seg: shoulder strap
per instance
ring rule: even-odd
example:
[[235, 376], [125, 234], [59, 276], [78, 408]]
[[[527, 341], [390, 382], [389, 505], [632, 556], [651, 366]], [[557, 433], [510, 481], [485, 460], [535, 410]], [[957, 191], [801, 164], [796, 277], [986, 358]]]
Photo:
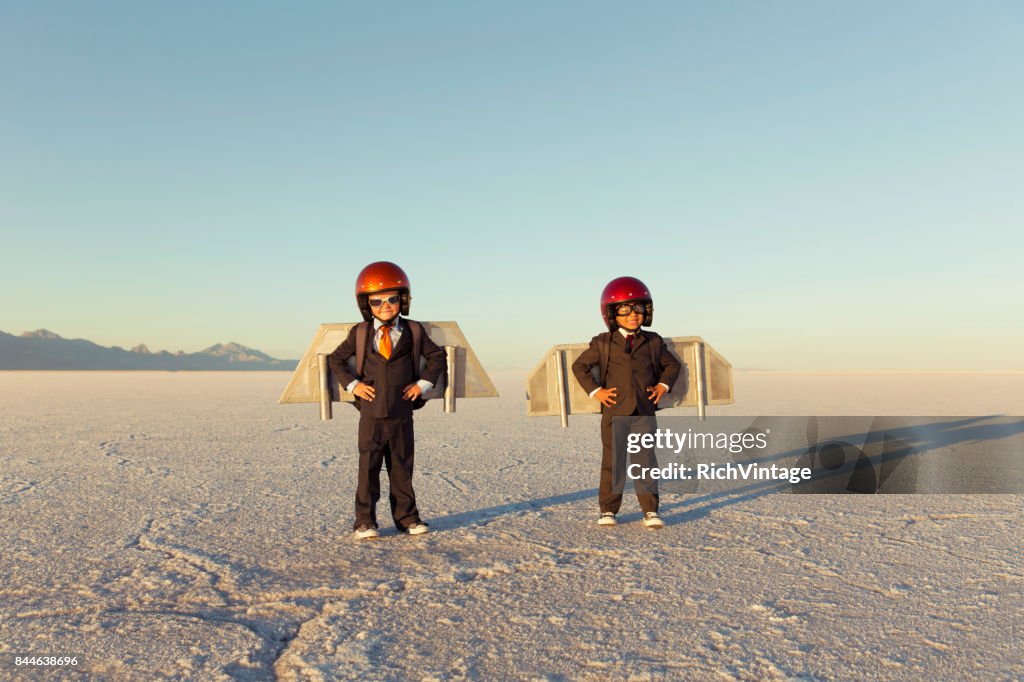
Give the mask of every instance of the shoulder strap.
[[663, 341], [660, 336], [649, 332], [648, 337], [648, 342], [650, 347], [652, 362], [656, 370], [660, 371], [661, 358], [663, 349]]
[[611, 351], [611, 333], [607, 333], [605, 341], [603, 343], [599, 343], [599, 366], [602, 386], [605, 385]]
[[366, 356], [367, 336], [367, 330], [369, 323], [365, 321], [356, 324], [355, 373], [357, 378], [361, 380], [363, 376], [363, 369]]
[[418, 322], [406, 319], [412, 336], [412, 341], [413, 347], [412, 351], [414, 380], [419, 382], [420, 378], [420, 361], [422, 349], [422, 338], [424, 331], [422, 325]]

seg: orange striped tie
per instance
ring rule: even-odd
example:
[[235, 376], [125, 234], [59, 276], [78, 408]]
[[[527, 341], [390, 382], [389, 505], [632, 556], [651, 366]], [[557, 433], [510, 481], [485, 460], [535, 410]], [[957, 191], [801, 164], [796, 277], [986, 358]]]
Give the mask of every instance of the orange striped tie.
[[390, 331], [393, 325], [382, 325], [381, 329], [382, 333], [379, 344], [379, 352], [386, 360], [389, 359], [392, 352], [392, 340], [390, 335]]

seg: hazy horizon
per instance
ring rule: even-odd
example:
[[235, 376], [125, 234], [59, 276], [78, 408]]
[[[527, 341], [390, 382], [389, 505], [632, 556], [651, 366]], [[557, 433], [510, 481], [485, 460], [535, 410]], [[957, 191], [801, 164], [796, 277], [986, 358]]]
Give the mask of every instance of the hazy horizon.
[[[877, 369], [873, 368], [851, 369], [838, 368], [826, 369], [793, 369], [747, 366], [734, 366], [733, 371], [748, 373], [807, 375], [822, 374], [905, 374], [935, 375], [950, 374], [993, 374], [1013, 375], [1024, 374], [1024, 370], [1014, 369], [975, 370], [953, 369]], [[150, 354], [157, 354], [162, 352], [177, 353], [197, 353], [214, 346], [236, 344], [252, 350], [263, 352], [277, 360], [300, 360], [305, 352], [292, 356], [276, 355], [257, 346], [232, 340], [215, 342], [196, 350], [187, 350], [151, 347], [143, 342]], [[484, 366], [485, 371], [527, 373], [534, 369], [537, 363], [527, 366], [519, 366], [511, 364], [494, 364]], [[119, 369], [101, 370], [70, 369], [57, 371], [117, 372], [128, 371], [146, 372], [153, 371], [224, 371], [215, 369], [206, 370]], [[26, 330], [26, 332], [34, 332], [45, 331], [54, 333], [66, 340], [76, 340], [93, 341], [79, 337], [67, 337], [46, 328], [37, 330]], [[116, 345], [107, 347], [133, 352], [135, 346]], [[24, 370], [8, 369], [0, 371], [44, 372], [49, 370], [34, 369]], [[251, 370], [261, 373], [278, 371], [291, 374], [292, 370]], [[12, 334], [17, 337], [22, 334]], [[10, 333], [5, 330], [0, 331]]]

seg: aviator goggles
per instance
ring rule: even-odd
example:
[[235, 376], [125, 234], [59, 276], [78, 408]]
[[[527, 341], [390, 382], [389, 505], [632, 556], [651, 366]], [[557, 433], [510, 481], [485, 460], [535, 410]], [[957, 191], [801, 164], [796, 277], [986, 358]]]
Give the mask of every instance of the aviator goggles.
[[626, 316], [633, 312], [640, 314], [645, 314], [647, 304], [637, 302], [639, 303], [625, 304], [620, 304], [615, 309], [616, 316]]

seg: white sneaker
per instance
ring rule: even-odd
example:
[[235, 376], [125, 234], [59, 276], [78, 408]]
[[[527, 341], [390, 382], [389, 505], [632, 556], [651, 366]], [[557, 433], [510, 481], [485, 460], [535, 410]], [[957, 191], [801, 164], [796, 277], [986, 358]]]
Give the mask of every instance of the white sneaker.
[[615, 513], [609, 512], [605, 512], [600, 515], [598, 522], [598, 525], [607, 526], [613, 526], [617, 524], [616, 517]]
[[356, 539], [371, 539], [379, 537], [379, 533], [376, 527], [364, 524], [358, 527], [355, 532]]
[[656, 529], [663, 528], [665, 524], [656, 512], [647, 512], [644, 516], [643, 522], [646, 527]]
[[409, 535], [417, 535], [424, 534], [428, 532], [428, 525], [422, 522], [418, 522], [413, 524], [406, 528]]

